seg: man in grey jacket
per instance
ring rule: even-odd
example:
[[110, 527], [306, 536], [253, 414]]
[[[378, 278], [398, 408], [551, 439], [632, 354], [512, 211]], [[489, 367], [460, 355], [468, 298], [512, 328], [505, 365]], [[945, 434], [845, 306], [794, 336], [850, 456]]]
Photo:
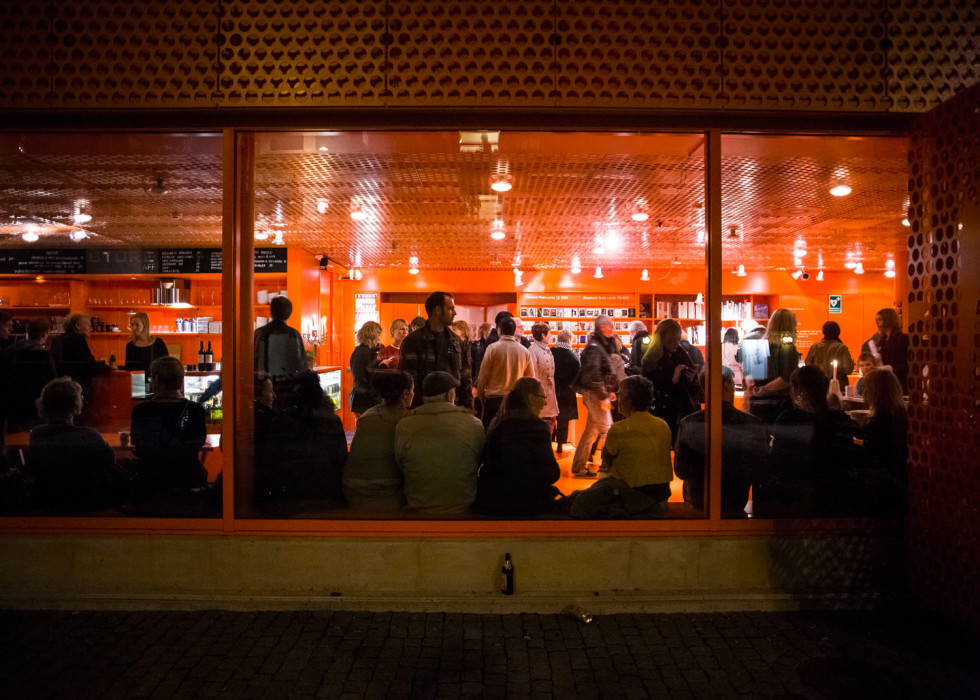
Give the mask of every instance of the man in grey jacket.
[[447, 372], [435, 371], [428, 373], [422, 383], [423, 404], [398, 423], [395, 434], [395, 459], [403, 473], [406, 509], [427, 515], [453, 515], [465, 513], [476, 497], [477, 472], [485, 438], [482, 423], [468, 409], [454, 405], [456, 390], [461, 383]]
[[581, 356], [581, 369], [576, 387], [582, 397], [587, 413], [587, 418], [574, 455], [571, 468], [573, 476], [580, 478], [594, 478], [598, 475], [587, 467], [592, 444], [598, 439], [604, 438], [612, 422], [611, 409], [611, 401], [615, 400], [615, 392], [618, 382], [611, 359], [612, 355], [617, 352], [614, 336], [614, 322], [609, 316], [601, 315], [595, 319], [595, 330]]

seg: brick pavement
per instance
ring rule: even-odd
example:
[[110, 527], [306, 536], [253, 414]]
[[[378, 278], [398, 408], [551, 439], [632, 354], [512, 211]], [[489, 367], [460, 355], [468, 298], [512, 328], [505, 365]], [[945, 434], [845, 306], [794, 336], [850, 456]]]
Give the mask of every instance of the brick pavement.
[[682, 614], [623, 614], [598, 616], [588, 625], [570, 615], [325, 612], [46, 612], [0, 611], [0, 696], [7, 698], [157, 698], [169, 700], [183, 698], [800, 698], [968, 698], [980, 697], [979, 640], [924, 612], [829, 612]]

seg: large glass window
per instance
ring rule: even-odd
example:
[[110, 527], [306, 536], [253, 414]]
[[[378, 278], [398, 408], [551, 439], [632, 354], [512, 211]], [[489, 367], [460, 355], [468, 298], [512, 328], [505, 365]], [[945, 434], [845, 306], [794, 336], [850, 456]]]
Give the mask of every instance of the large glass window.
[[[239, 514], [261, 517], [405, 518], [704, 517], [703, 499], [683, 499], [682, 482], [674, 477], [672, 447], [678, 417], [701, 409], [704, 344], [704, 137], [700, 134], [445, 132], [264, 133], [256, 138], [255, 244], [280, 246], [289, 252], [286, 274], [255, 278], [254, 450], [250, 464], [237, 464]], [[670, 318], [678, 331], [653, 355], [654, 328]], [[514, 326], [496, 323], [508, 311]], [[416, 321], [423, 330], [405, 336]], [[600, 338], [589, 345], [598, 321]]]
[[217, 134], [9, 134], [0, 136], [0, 338], [2, 357], [3, 482], [0, 503], [4, 514], [217, 517], [221, 512], [220, 478], [223, 468], [220, 378], [222, 354], [222, 175], [221, 136]]
[[822, 517], [902, 514], [905, 502], [907, 421], [905, 411], [907, 345], [901, 323], [907, 228], [907, 146], [904, 139], [734, 135], [722, 137], [723, 255], [722, 338], [715, 339], [728, 377], [723, 412], [722, 517]]

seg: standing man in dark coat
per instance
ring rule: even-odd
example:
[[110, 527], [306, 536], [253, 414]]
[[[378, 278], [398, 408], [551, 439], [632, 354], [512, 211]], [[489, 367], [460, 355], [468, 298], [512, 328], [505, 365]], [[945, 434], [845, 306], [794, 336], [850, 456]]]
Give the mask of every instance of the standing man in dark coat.
[[572, 332], [564, 328], [557, 334], [557, 342], [551, 350], [555, 364], [555, 378], [556, 399], [559, 411], [554, 435], [557, 445], [556, 454], [561, 455], [563, 451], [563, 445], [568, 442], [569, 421], [578, 419], [577, 402], [577, 394], [575, 389], [572, 385], [580, 369], [580, 361], [571, 346]]
[[[439, 371], [446, 372], [459, 382], [455, 400], [456, 405], [462, 405], [462, 395], [472, 396], [471, 381], [466, 377], [467, 384], [463, 384], [464, 350], [459, 337], [450, 329], [456, 312], [453, 295], [447, 292], [437, 291], [429, 295], [425, 302], [426, 313], [428, 318], [425, 325], [409, 334], [402, 343], [399, 368], [413, 376], [416, 387], [421, 387], [426, 376], [432, 372]], [[422, 404], [421, 392], [416, 392], [412, 409]]]
[[604, 438], [612, 423], [611, 402], [615, 400], [615, 392], [618, 382], [612, 363], [612, 355], [617, 353], [616, 342], [614, 338], [614, 322], [609, 316], [601, 315], [595, 319], [595, 330], [581, 356], [581, 369], [576, 388], [581, 392], [587, 413], [587, 418], [576, 448], [571, 469], [573, 475], [582, 478], [594, 478], [598, 475], [587, 467], [592, 445], [598, 440]]

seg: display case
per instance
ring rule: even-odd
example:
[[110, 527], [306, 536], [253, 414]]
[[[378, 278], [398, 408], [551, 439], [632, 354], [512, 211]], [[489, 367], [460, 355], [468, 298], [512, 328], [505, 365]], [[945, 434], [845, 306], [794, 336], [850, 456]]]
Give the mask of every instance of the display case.
[[319, 367], [315, 369], [319, 377], [320, 386], [327, 395], [333, 402], [337, 410], [341, 409], [343, 405], [341, 401], [341, 382], [342, 372], [340, 367]]

